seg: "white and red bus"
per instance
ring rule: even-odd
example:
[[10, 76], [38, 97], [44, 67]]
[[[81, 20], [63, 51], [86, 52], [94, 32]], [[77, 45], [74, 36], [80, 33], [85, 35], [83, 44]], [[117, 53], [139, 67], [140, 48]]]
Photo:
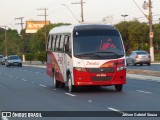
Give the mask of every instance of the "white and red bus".
[[[75, 87], [80, 86], [110, 86], [114, 84], [116, 91], [121, 91], [124, 83], [126, 85], [126, 69], [125, 52], [124, 47], [121, 36], [119, 32], [115, 27], [107, 25], [91, 24], [80, 24], [78, 25], [73, 25], [56, 27], [52, 29], [49, 33], [48, 43], [47, 48], [47, 74], [53, 78], [53, 84], [55, 88], [62, 86], [66, 86], [70, 92], [74, 91]], [[112, 40], [112, 47], [106, 49], [102, 49], [103, 44], [108, 38]]]

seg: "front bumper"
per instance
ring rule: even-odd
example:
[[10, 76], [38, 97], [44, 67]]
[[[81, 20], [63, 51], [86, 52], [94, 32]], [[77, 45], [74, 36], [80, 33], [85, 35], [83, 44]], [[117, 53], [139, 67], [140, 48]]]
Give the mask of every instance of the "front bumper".
[[[75, 70], [74, 73], [74, 85], [77, 86], [96, 86], [94, 85], [103, 86], [109, 86], [119, 84], [126, 84], [126, 69], [120, 71], [116, 71], [113, 73], [92, 73], [92, 74], [88, 72], [78, 72], [78, 74]], [[98, 75], [103, 75], [101, 76]], [[97, 78], [95, 79], [92, 78]]]

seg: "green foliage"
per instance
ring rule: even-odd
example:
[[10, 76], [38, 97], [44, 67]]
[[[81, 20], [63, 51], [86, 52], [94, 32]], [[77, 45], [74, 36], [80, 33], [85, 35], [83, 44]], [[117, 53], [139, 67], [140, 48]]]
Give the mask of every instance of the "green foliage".
[[[160, 54], [156, 54], [155, 55], [155, 61], [160, 61]], [[158, 52], [160, 53], [160, 51]]]
[[115, 26], [120, 32], [122, 36], [124, 43], [128, 41], [128, 35], [129, 37], [128, 28], [128, 22], [124, 21], [122, 22], [121, 22], [115, 25]]
[[31, 61], [34, 59], [34, 54], [32, 53], [27, 53], [26, 55], [26, 59], [28, 62], [29, 60], [31, 65]]
[[159, 50], [160, 48], [160, 24], [154, 24], [153, 26], [154, 38], [153, 43], [155, 47], [155, 50]]
[[126, 52], [129, 52], [133, 50], [137, 50], [141, 49], [145, 50], [148, 49], [149, 39], [148, 35], [149, 31], [148, 26], [146, 23], [140, 23], [139, 21], [135, 20], [131, 21], [128, 21], [130, 22], [124, 21], [119, 23], [114, 26], [120, 31], [120, 32], [122, 36], [124, 44], [128, 47], [128, 51]]
[[[21, 47], [22, 43], [21, 38], [18, 34], [18, 31], [17, 30], [13, 30], [10, 29], [6, 30], [6, 44], [8, 52], [8, 55], [13, 54], [17, 54], [22, 52], [22, 45]], [[4, 54], [5, 56], [5, 31], [4, 29], [0, 29], [0, 54]]]
[[[30, 48], [30, 52], [41, 52], [45, 51], [45, 27], [43, 27], [43, 28], [37, 31], [38, 32], [34, 34], [31, 39], [29, 44]], [[59, 23], [55, 24], [51, 24], [47, 25], [47, 36], [49, 32], [52, 28], [64, 25], [70, 25], [67, 23]]]
[[37, 58], [38, 60], [42, 62], [43, 65], [46, 60], [46, 52], [39, 52]]

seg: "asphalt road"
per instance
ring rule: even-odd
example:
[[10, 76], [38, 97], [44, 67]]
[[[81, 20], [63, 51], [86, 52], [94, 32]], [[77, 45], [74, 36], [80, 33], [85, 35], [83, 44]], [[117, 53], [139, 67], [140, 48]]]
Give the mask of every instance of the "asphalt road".
[[[124, 85], [123, 92], [116, 92], [113, 86], [109, 87], [93, 88], [84, 87], [86, 88], [78, 88], [77, 92], [71, 94], [64, 88], [53, 89], [52, 84], [52, 79], [47, 76], [44, 68], [28, 67], [24, 67], [20, 68], [14, 67], [7, 68], [4, 66], [0, 66], [0, 110], [5, 111], [115, 111], [119, 112], [128, 111], [160, 111], [160, 83], [158, 82], [144, 81], [131, 79], [127, 79], [127, 85]], [[106, 120], [106, 119], [119, 120], [127, 119], [128, 120], [139, 120], [139, 118], [132, 118], [134, 117], [126, 118], [122, 118], [124, 117], [119, 118], [113, 117], [115, 118], [103, 117], [99, 118], [95, 117], [82, 117], [78, 118], [70, 117], [55, 117], [54, 119], [71, 120], [76, 120], [74, 119], [82, 120], [80, 119], [87, 120], [97, 120], [101, 119]], [[141, 120], [146, 120], [150, 119], [157, 120], [160, 118], [152, 117], [141, 117]], [[31, 120], [28, 118], [7, 118], [10, 120]], [[38, 120], [51, 120], [54, 118], [35, 118], [31, 118]]]
[[127, 66], [127, 69], [131, 69], [144, 70], [149, 70], [156, 71], [160, 71], [160, 64], [151, 64], [151, 66], [145, 65], [141, 66], [137, 64], [136, 66], [132, 65]]

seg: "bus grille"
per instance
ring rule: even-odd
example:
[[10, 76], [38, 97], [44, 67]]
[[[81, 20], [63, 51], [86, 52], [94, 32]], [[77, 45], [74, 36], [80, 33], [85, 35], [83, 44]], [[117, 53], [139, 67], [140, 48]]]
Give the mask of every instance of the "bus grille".
[[93, 81], [108, 81], [112, 79], [113, 78], [109, 76], [107, 77], [91, 77]]
[[114, 68], [88, 68], [89, 72], [92, 73], [114, 73]]

